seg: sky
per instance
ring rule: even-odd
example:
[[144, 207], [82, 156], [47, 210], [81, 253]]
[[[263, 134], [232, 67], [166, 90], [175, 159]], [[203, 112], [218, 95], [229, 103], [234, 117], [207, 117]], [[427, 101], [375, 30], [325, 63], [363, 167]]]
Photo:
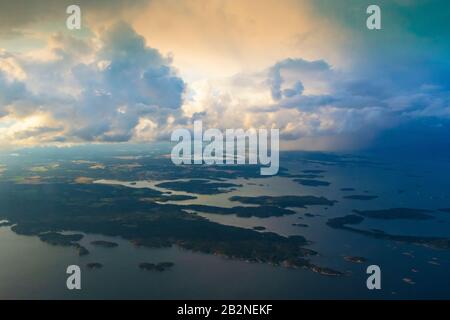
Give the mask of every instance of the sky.
[[[360, 150], [371, 149], [404, 150], [448, 149], [450, 126], [450, 2], [442, 0], [337, 1], [327, 0], [96, 0], [14, 0], [0, 0], [0, 148], [8, 148], [96, 143], [170, 141], [170, 133], [177, 128], [190, 128], [194, 120], [202, 120], [205, 128], [276, 128], [280, 130], [281, 148], [289, 150]], [[381, 7], [382, 30], [366, 29], [367, 8], [372, 3]], [[82, 25], [80, 30], [68, 30], [66, 8], [74, 3], [81, 7]]]

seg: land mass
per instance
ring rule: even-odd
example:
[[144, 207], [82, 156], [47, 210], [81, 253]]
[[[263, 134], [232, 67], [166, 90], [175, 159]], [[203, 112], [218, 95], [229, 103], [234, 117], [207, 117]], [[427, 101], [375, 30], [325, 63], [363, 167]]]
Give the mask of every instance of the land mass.
[[344, 259], [345, 260], [349, 262], [361, 264], [361, 263], [365, 263], [367, 260], [367, 259], [363, 257], [353, 256], [345, 256]]
[[329, 200], [325, 197], [307, 196], [262, 196], [254, 197], [234, 196], [229, 198], [230, 201], [234, 201], [239, 202], [246, 204], [252, 204], [264, 206], [277, 206], [283, 208], [291, 207], [304, 208], [308, 206], [317, 205], [333, 206], [337, 201]]
[[293, 223], [292, 226], [303, 227], [310, 227], [306, 224], [298, 223]]
[[161, 262], [156, 264], [152, 263], [141, 263], [139, 264], [139, 268], [144, 270], [151, 271], [155, 271], [162, 272], [167, 270], [173, 267], [174, 265], [174, 263], [170, 262]]
[[[77, 243], [79, 241], [83, 238], [83, 234], [68, 234], [68, 235], [55, 232], [45, 232], [43, 233], [39, 233], [38, 236], [41, 241], [57, 246], [70, 246], [76, 248], [79, 256], [83, 256], [89, 254], [89, 251], [83, 246]], [[13, 227], [15, 232], [25, 234], [29, 234], [29, 232], [22, 232], [26, 230], [26, 226], [21, 228], [19, 224]]]
[[103, 264], [94, 262], [92, 263], [87, 263], [86, 265], [88, 269], [101, 269], [103, 266]]
[[388, 240], [395, 241], [420, 245], [436, 249], [450, 249], [450, 239], [441, 237], [427, 237], [417, 236], [395, 235], [389, 234], [384, 232], [380, 230], [365, 230], [352, 227], [349, 225], [357, 225], [361, 223], [365, 219], [361, 216], [355, 215], [349, 215], [341, 217], [332, 218], [328, 220], [327, 225], [333, 228], [338, 229], [346, 230], [373, 238], [378, 239]]
[[68, 246], [72, 246], [75, 242], [79, 241], [83, 238], [83, 234], [70, 234], [68, 235], [62, 234], [55, 232], [50, 232], [46, 233], [42, 233], [38, 235], [41, 241], [48, 243], [52, 245]]
[[266, 230], [266, 228], [262, 226], [255, 226], [254, 225], [253, 230], [261, 231]]
[[377, 197], [379, 196], [367, 195], [348, 195], [350, 196], [346, 196], [342, 197], [345, 199], [358, 200], [366, 200], [364, 201], [371, 200], [379, 198]]
[[196, 211], [199, 212], [226, 215], [234, 214], [238, 216], [243, 218], [256, 217], [262, 218], [273, 217], [296, 214], [296, 212], [288, 209], [274, 206], [267, 206], [249, 207], [237, 206], [229, 208], [204, 205], [186, 205], [180, 208]]
[[[60, 233], [64, 230], [76, 230], [81, 232], [115, 237], [119, 236], [132, 242], [137, 246], [158, 247], [169, 247], [175, 245], [187, 250], [226, 257], [231, 259], [314, 270], [321, 268], [310, 263], [308, 259], [318, 253], [305, 247], [311, 243], [301, 236], [283, 236], [269, 232], [259, 232], [254, 230], [224, 225], [210, 221], [194, 213], [186, 212], [186, 206], [173, 204], [165, 204], [154, 201], [140, 201], [142, 197], [158, 199], [162, 194], [153, 190], [98, 184], [74, 184], [60, 183], [29, 185], [10, 183], [0, 183], [0, 201], [7, 216], [1, 217], [15, 224], [11, 229], [17, 233], [40, 236], [41, 240], [59, 245], [74, 246], [80, 255], [89, 254], [88, 250], [77, 243], [83, 235], [64, 235]], [[274, 197], [248, 198], [250, 202], [261, 202], [271, 210], [278, 212], [289, 213], [283, 206], [300, 206], [318, 204], [332, 205], [334, 202], [324, 198], [308, 197]], [[214, 207], [206, 210], [221, 210]], [[266, 210], [253, 208], [248, 210]]]
[[325, 170], [314, 169], [310, 169], [308, 170], [304, 170], [301, 172], [306, 173], [318, 174], [326, 172]]
[[229, 192], [237, 188], [243, 186], [238, 184], [221, 182], [212, 182], [207, 180], [197, 179], [193, 179], [186, 181], [171, 181], [160, 183], [155, 186], [159, 187], [169, 189], [176, 191], [180, 191], [192, 193], [203, 194], [216, 194]]
[[427, 220], [434, 219], [433, 215], [427, 214], [430, 210], [421, 209], [401, 208], [390, 208], [392, 209], [376, 210], [353, 210], [353, 212], [365, 217], [369, 218], [387, 220], [403, 219], [404, 220]]
[[98, 246], [106, 248], [113, 248], [118, 246], [118, 244], [114, 242], [106, 241], [102, 240], [98, 240], [96, 241], [92, 241], [91, 244], [95, 246]]
[[330, 184], [329, 182], [325, 181], [310, 179], [296, 179], [292, 180], [304, 186], [329, 186]]

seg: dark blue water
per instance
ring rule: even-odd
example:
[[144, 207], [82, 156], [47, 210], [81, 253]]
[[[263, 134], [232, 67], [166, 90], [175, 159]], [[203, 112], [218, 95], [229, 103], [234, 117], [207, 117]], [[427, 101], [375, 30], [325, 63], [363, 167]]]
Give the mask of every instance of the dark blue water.
[[[418, 162], [385, 162], [377, 164], [344, 164], [304, 161], [287, 161], [281, 164], [293, 173], [308, 169], [321, 169], [326, 171], [323, 179], [331, 183], [329, 187], [314, 187], [302, 186], [285, 177], [276, 177], [263, 179], [231, 180], [244, 186], [230, 193], [215, 195], [199, 195], [198, 199], [184, 202], [228, 206], [237, 205], [228, 200], [229, 196], [286, 195], [316, 195], [339, 201], [332, 207], [293, 208], [297, 215], [261, 219], [205, 214], [201, 215], [215, 222], [247, 228], [262, 226], [281, 235], [302, 235], [312, 242], [308, 247], [319, 252], [319, 256], [312, 258], [313, 263], [346, 272], [346, 277], [331, 277], [317, 274], [307, 270], [296, 270], [268, 265], [229, 260], [221, 257], [191, 252], [174, 247], [167, 249], [136, 248], [130, 243], [120, 238], [111, 239], [100, 235], [88, 235], [81, 241], [92, 253], [80, 258], [73, 249], [48, 245], [37, 238], [16, 235], [6, 227], [0, 228], [0, 299], [20, 298], [69, 299], [75, 298], [152, 299], [227, 299], [368, 298], [450, 298], [450, 278], [448, 272], [450, 265], [450, 250], [438, 250], [426, 247], [372, 238], [345, 230], [333, 229], [326, 225], [327, 219], [350, 214], [355, 209], [384, 209], [396, 207], [420, 208], [433, 210], [450, 206], [450, 164], [444, 161]], [[367, 219], [357, 228], [366, 229], [379, 229], [391, 234], [402, 235], [450, 237], [450, 213], [432, 211], [433, 219], [424, 221], [412, 220], [385, 220]], [[76, 264], [82, 267], [82, 291], [70, 291], [66, 289], [66, 266]], [[372, 292], [366, 288], [366, 267], [372, 264], [380, 265], [382, 273], [382, 290]], [[174, 269], [159, 273], [143, 271], [137, 267], [140, 262], [171, 261], [175, 263]], [[93, 248], [88, 242], [99, 239], [111, 240], [120, 244], [117, 248]], [[342, 199], [348, 194], [362, 194], [377, 195], [377, 199], [367, 201]], [[365, 263], [357, 264], [346, 261], [344, 256], [361, 256], [367, 259]], [[126, 181], [114, 181], [132, 187], [150, 187], [155, 181], [140, 182], [132, 186]], [[89, 270], [84, 266], [89, 262], [100, 262], [105, 266], [99, 270]], [[310, 227], [298, 228], [292, 223], [306, 223]], [[348, 187], [355, 188], [352, 192], [339, 190]], [[303, 216], [307, 212], [317, 215], [311, 218]]]

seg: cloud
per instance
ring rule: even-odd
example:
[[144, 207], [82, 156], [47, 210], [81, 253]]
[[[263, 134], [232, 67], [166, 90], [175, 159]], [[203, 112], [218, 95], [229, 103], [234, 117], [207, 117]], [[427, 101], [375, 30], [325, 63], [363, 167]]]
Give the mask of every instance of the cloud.
[[59, 34], [52, 36], [49, 43], [47, 59], [38, 59], [30, 60], [24, 55], [8, 54], [24, 71], [26, 75], [23, 80], [9, 79], [5, 72], [0, 72], [0, 83], [4, 92], [0, 99], [0, 110], [4, 116], [9, 116], [10, 123], [15, 118], [17, 122], [23, 116], [31, 116], [38, 112], [47, 112], [57, 124], [57, 130], [52, 127], [47, 128], [44, 123], [38, 128], [23, 128], [23, 133], [16, 133], [12, 136], [18, 141], [25, 140], [33, 133], [45, 133], [45, 142], [51, 141], [49, 134], [54, 133], [55, 141], [75, 142], [90, 141], [109, 142], [130, 141], [135, 134], [135, 129], [142, 119], [151, 119], [157, 124], [164, 125], [171, 114], [179, 115], [185, 89], [185, 82], [177, 76], [177, 72], [171, 65], [171, 57], [164, 57], [157, 50], [147, 46], [144, 39], [140, 36], [126, 23], [120, 22], [112, 26], [99, 35], [97, 39], [82, 40]]
[[[365, 28], [365, 7], [360, 2], [351, 0], [353, 10], [347, 10], [349, 5], [319, 0], [313, 2], [291, 0], [258, 2], [251, 0], [239, 2], [215, 0], [201, 6], [197, 1], [88, 1], [80, 0], [85, 27], [81, 33], [71, 33], [64, 30], [66, 0], [45, 0], [38, 5], [24, 0], [6, 3], [0, 14], [0, 38], [8, 34], [7, 49], [0, 52], [0, 143], [22, 144], [167, 140], [174, 128], [191, 125], [195, 119], [203, 119], [205, 126], [217, 128], [279, 128], [283, 146], [290, 149], [339, 149], [377, 147], [391, 143], [411, 145], [413, 140], [408, 137], [408, 128], [419, 135], [434, 137], [445, 134], [450, 116], [450, 50], [446, 40], [448, 31], [445, 15], [435, 11], [431, 1], [383, 1], [383, 31], [370, 33]], [[439, 22], [432, 26], [426, 23], [422, 9]], [[45, 40], [46, 45], [33, 47], [34, 39]], [[419, 23], [412, 23], [408, 17], [414, 17]]]
[[[4, 108], [11, 103], [19, 100], [26, 95], [27, 91], [25, 86], [22, 82], [14, 80], [8, 82], [7, 76], [4, 72], [0, 71], [0, 86], [2, 89], [2, 94], [0, 97], [0, 105]], [[6, 112], [6, 109], [1, 111]]]
[[152, 0], [147, 10], [131, 22], [135, 29], [163, 52], [174, 53], [174, 62], [180, 70], [183, 77], [190, 82], [207, 78], [211, 79], [229, 76], [242, 72], [255, 72], [289, 56], [313, 60], [323, 58], [336, 63], [340, 62], [343, 52], [341, 42], [345, 35], [343, 30], [329, 24], [327, 19], [312, 11], [312, 2], [305, 0], [243, 0], [239, 1], [217, 0], [202, 1], [192, 0]]
[[212, 127], [227, 128], [242, 127], [246, 128], [273, 127], [279, 128], [284, 147], [295, 149], [329, 149], [336, 150], [362, 148], [367, 148], [379, 135], [396, 127], [414, 123], [419, 119], [442, 118], [450, 118], [450, 92], [444, 70], [450, 70], [441, 64], [436, 68], [436, 60], [422, 59], [412, 66], [408, 60], [395, 61], [395, 67], [387, 68], [380, 65], [381, 61], [375, 61], [371, 64], [346, 70], [333, 68], [324, 60], [311, 61], [290, 58], [280, 61], [263, 71], [255, 73], [240, 74], [227, 80], [217, 81], [209, 81], [207, 85], [200, 86], [192, 101], [184, 105], [185, 112], [191, 116], [201, 113], [202, 120]]
[[[169, 109], [175, 111], [180, 108], [185, 87], [183, 80], [178, 77], [175, 70], [170, 66], [170, 59], [162, 56], [157, 50], [147, 47], [143, 38], [135, 33], [131, 27], [123, 22], [115, 25], [101, 36], [103, 45], [94, 62], [88, 65], [78, 65], [73, 68], [74, 75], [83, 89], [81, 96], [77, 104], [76, 110], [77, 118], [76, 125], [71, 132], [77, 137], [90, 141], [129, 141], [132, 137], [134, 129], [139, 122], [140, 117], [156, 117]], [[101, 66], [101, 62], [106, 62], [106, 67]]]

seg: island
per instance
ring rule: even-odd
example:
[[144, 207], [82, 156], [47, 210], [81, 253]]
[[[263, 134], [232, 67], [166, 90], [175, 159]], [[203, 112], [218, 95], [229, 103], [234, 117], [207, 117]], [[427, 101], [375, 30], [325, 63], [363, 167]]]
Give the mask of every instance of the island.
[[378, 196], [370, 195], [348, 195], [343, 197], [344, 199], [359, 200], [364, 200], [364, 201], [376, 199], [378, 198]]
[[340, 229], [344, 228], [348, 228], [347, 225], [353, 225], [360, 224], [364, 219], [363, 217], [356, 215], [345, 215], [347, 216], [332, 218], [327, 221], [327, 225], [333, 228]]
[[304, 208], [308, 206], [318, 205], [327, 206], [332, 206], [338, 201], [329, 200], [325, 197], [307, 196], [261, 196], [253, 197], [237, 196], [233, 196], [228, 199], [231, 201], [240, 202], [246, 204], [250, 204], [272, 206], [277, 206], [283, 208], [291, 207]]
[[89, 254], [90, 253], [88, 249], [85, 248], [85, 247], [78, 244], [77, 244], [74, 246], [78, 249], [77, 250], [79, 256], [84, 256]]
[[327, 225], [332, 228], [345, 230], [349, 231], [373, 238], [378, 239], [395, 241], [419, 245], [436, 249], [450, 249], [450, 239], [443, 237], [428, 237], [420, 236], [398, 235], [388, 234], [383, 231], [379, 230], [367, 230], [351, 227], [351, 225], [357, 225], [364, 221], [364, 217], [357, 215], [345, 215], [347, 216], [332, 218], [327, 221]]
[[173, 267], [174, 265], [174, 263], [170, 262], [161, 262], [156, 264], [154, 263], [140, 263], [139, 266], [140, 269], [150, 271], [155, 271], [162, 272], [167, 270]]
[[[56, 232], [44, 232], [37, 234], [40, 240], [49, 244], [57, 246], [70, 246], [76, 249], [79, 256], [83, 256], [89, 254], [89, 251], [83, 246], [77, 243], [79, 241], [84, 237], [82, 234], [63, 234]], [[31, 230], [26, 231], [25, 234], [30, 234], [33, 229], [32, 227]], [[15, 228], [15, 230], [20, 229], [18, 230], [23, 230], [24, 226], [20, 228]]]
[[106, 241], [102, 240], [98, 240], [96, 241], [92, 241], [91, 244], [95, 246], [98, 246], [106, 248], [113, 248], [118, 246], [118, 244], [114, 242]]
[[204, 205], [185, 205], [178, 207], [183, 209], [206, 213], [226, 215], [231, 215], [233, 214], [239, 217], [244, 218], [256, 217], [261, 218], [274, 217], [278, 217], [286, 215], [292, 215], [297, 213], [289, 209], [266, 205], [254, 207], [235, 206], [230, 208], [224, 207], [220, 207]]
[[67, 235], [55, 232], [49, 232], [47, 233], [43, 233], [38, 235], [39, 239], [44, 242], [48, 243], [52, 245], [67, 246], [71, 246], [78, 245], [74, 242], [80, 241], [83, 237], [83, 234], [67, 234]]
[[95, 262], [91, 262], [93, 263], [87, 263], [86, 266], [88, 269], [99, 269], [103, 268], [103, 264]]
[[186, 195], [162, 195], [161, 197], [157, 198], [141, 198], [141, 201], [156, 201], [161, 202], [176, 201], [180, 201], [193, 200], [198, 198], [196, 196]]
[[253, 230], [261, 231], [266, 230], [266, 228], [262, 226], [255, 226], [254, 225]]
[[429, 220], [435, 217], [429, 214], [430, 210], [423, 209], [401, 208], [389, 208], [391, 209], [375, 210], [353, 210], [353, 212], [365, 217], [374, 219], [391, 220], [401, 219], [408, 220]]
[[329, 186], [330, 184], [329, 182], [325, 181], [318, 180], [312, 179], [296, 179], [292, 180], [304, 186], [312, 186], [316, 187], [321, 186]]
[[353, 256], [344, 256], [344, 260], [348, 261], [349, 262], [361, 264], [361, 263], [365, 263], [367, 260], [367, 259], [363, 257]]
[[332, 268], [320, 267], [315, 265], [311, 265], [311, 270], [322, 275], [331, 276], [343, 276], [344, 274], [344, 273], [331, 269]]
[[323, 175], [311, 174], [285, 174], [287, 175], [282, 175], [291, 178], [309, 179], [314, 179], [321, 178], [325, 177]]
[[201, 194], [216, 194], [229, 192], [239, 187], [242, 187], [242, 185], [232, 183], [218, 182], [212, 182], [208, 180], [204, 179], [191, 179], [193, 180], [181, 181], [173, 181], [163, 182], [156, 185], [156, 187], [192, 193]]
[[306, 224], [298, 223], [293, 223], [292, 226], [303, 227], [310, 227]]
[[304, 170], [301, 172], [306, 173], [318, 174], [326, 172], [325, 170], [314, 169], [310, 169], [308, 170]]

